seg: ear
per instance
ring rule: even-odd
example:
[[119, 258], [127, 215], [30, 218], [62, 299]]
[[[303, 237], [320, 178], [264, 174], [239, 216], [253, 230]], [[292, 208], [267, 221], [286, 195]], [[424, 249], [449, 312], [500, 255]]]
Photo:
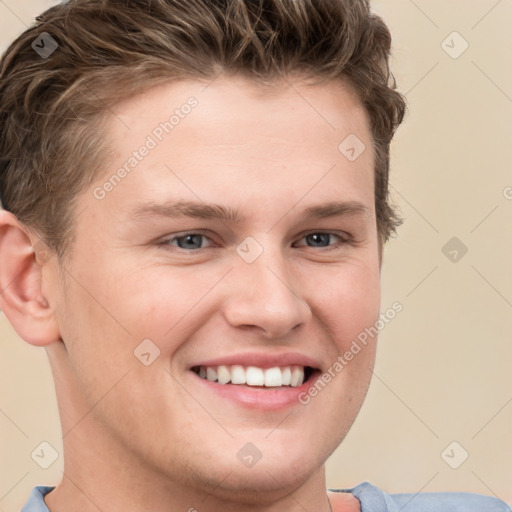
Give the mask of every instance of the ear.
[[11, 212], [0, 210], [0, 307], [20, 337], [30, 344], [37, 346], [45, 346], [60, 340], [59, 330], [52, 307], [42, 291], [42, 270], [47, 258], [36, 257], [31, 237], [36, 240]]

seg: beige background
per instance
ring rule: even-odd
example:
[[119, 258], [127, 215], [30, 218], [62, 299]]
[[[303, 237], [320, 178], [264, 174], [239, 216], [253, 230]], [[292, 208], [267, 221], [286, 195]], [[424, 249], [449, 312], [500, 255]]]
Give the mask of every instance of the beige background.
[[[348, 487], [367, 480], [391, 492], [459, 490], [495, 495], [512, 503], [512, 170], [511, 122], [512, 118], [512, 31], [512, 1], [503, 0], [375, 0], [373, 9], [384, 17], [394, 34], [394, 68], [399, 84], [409, 101], [409, 114], [394, 143], [392, 168], [393, 196], [407, 219], [398, 236], [387, 247], [383, 272], [383, 311], [396, 301], [402, 302], [404, 310], [381, 332], [375, 376], [365, 405], [349, 436], [327, 464], [329, 487]], [[0, 511], [18, 511], [34, 484], [57, 484], [62, 468], [62, 456], [47, 470], [39, 468], [29, 454], [44, 440], [61, 453], [61, 440], [50, 372], [44, 351], [27, 346], [15, 334], [4, 317], [0, 315], [0, 432]], [[52, 1], [0, 0], [0, 50]], [[455, 264], [441, 250], [455, 236], [469, 249]], [[452, 469], [440, 455], [453, 440], [459, 443], [445, 458], [455, 466], [466, 450], [470, 457], [457, 469]], [[464, 39], [470, 46], [459, 58], [453, 58], [464, 46]]]

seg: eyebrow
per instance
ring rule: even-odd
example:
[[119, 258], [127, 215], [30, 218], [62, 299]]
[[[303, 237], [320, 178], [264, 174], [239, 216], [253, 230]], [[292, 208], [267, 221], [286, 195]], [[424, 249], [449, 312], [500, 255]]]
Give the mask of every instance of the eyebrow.
[[[154, 203], [148, 203], [137, 207], [131, 211], [129, 217], [138, 220], [144, 220], [149, 217], [156, 216], [172, 218], [192, 218], [212, 220], [220, 220], [233, 223], [242, 223], [248, 218], [240, 214], [237, 210], [220, 205], [201, 202], [185, 201], [181, 200], [162, 204]], [[362, 203], [355, 201], [334, 201], [326, 203], [307, 207], [301, 214], [300, 219], [307, 220], [367, 214], [368, 215], [372, 210]]]

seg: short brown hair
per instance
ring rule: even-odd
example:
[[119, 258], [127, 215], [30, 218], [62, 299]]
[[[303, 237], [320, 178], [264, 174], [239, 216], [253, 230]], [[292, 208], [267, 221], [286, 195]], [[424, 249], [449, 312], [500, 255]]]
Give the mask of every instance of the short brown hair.
[[[105, 161], [108, 147], [100, 128], [105, 115], [118, 102], [165, 81], [188, 78], [210, 81], [222, 72], [245, 76], [257, 83], [270, 83], [292, 74], [323, 80], [342, 79], [350, 83], [370, 117], [376, 159], [375, 178], [375, 204], [379, 239], [382, 245], [401, 222], [388, 200], [389, 146], [396, 129], [403, 119], [406, 107], [389, 68], [391, 36], [384, 22], [371, 11], [368, 0], [70, 0], [49, 9], [27, 30], [12, 43], [2, 58], [0, 72], [0, 197], [4, 209], [11, 211], [22, 223], [39, 234], [49, 247], [62, 257], [72, 238], [74, 201], [81, 191], [96, 178]], [[32, 46], [45, 32], [58, 43], [58, 49], [45, 59]]]

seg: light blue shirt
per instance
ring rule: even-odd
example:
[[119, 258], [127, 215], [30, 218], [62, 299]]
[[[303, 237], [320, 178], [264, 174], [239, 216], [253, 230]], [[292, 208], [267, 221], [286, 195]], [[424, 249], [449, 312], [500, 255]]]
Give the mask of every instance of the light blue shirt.
[[[343, 489], [335, 492], [349, 492], [359, 500], [361, 505], [361, 512], [511, 512], [511, 508], [501, 500], [496, 498], [469, 493], [437, 493], [403, 494], [387, 494], [368, 482], [364, 482], [352, 489]], [[29, 498], [21, 512], [49, 512], [44, 501], [44, 496], [50, 492], [55, 487], [38, 486], [33, 489]]]

